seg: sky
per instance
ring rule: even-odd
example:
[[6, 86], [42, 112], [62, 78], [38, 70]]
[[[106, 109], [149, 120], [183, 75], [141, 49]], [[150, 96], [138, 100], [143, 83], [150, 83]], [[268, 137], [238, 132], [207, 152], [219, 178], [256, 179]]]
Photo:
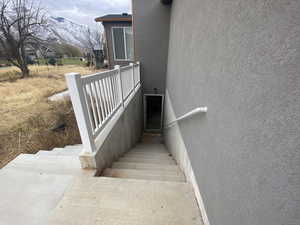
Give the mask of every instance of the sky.
[[102, 16], [106, 14], [117, 13], [122, 13], [124, 12], [131, 13], [131, 0], [40, 0], [43, 7], [47, 9], [50, 15], [56, 17], [64, 17], [73, 21], [77, 23], [86, 25], [90, 26], [94, 28], [97, 26], [94, 20], [97, 17]]

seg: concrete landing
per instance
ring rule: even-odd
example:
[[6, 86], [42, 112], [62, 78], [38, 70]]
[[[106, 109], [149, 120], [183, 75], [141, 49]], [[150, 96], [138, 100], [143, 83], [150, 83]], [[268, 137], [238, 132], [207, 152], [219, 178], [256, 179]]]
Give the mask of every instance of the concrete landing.
[[0, 170], [0, 225], [42, 225], [46, 224], [52, 212], [60, 201], [68, 188], [72, 183], [75, 177], [92, 177], [96, 171], [81, 170], [78, 156], [79, 152], [78, 147], [67, 149], [63, 148], [52, 151], [41, 151], [36, 154], [22, 154]]
[[95, 178], [83, 178], [77, 179], [56, 208], [48, 224], [49, 225], [202, 225], [202, 221], [192, 188], [189, 184], [185, 183], [152, 181], [128, 179], [120, 179], [101, 177]]

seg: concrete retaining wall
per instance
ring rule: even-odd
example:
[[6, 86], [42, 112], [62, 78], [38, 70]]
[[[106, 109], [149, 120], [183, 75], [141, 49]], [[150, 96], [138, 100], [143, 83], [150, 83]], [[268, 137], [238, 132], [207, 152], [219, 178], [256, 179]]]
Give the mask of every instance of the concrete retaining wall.
[[142, 100], [141, 87], [135, 95], [128, 104], [123, 112], [114, 124], [112, 128], [107, 135], [104, 140], [96, 154], [93, 157], [95, 161], [94, 163], [96, 168], [100, 171], [110, 165], [116, 160], [133, 147], [139, 142], [142, 135], [143, 127]]

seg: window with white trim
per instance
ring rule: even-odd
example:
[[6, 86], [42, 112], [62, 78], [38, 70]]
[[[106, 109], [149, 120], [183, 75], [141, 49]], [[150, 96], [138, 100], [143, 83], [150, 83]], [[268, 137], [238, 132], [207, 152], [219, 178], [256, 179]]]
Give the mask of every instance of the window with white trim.
[[114, 59], [116, 60], [120, 60], [129, 61], [133, 60], [133, 34], [132, 27], [112, 27], [112, 35], [113, 45]]

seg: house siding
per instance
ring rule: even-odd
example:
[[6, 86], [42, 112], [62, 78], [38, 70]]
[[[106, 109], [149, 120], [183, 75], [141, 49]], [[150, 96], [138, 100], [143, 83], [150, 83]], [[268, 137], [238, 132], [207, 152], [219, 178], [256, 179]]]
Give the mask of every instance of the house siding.
[[[172, 109], [177, 117], [199, 106], [208, 106], [208, 112], [182, 121], [176, 126], [165, 131], [167, 143], [174, 143], [182, 137], [181, 151], [186, 151], [201, 194], [207, 217], [211, 225], [300, 225], [300, 160], [299, 148], [300, 144], [300, 36], [300, 1], [287, 0], [283, 1], [269, 1], [235, 0], [231, 1], [209, 0], [173, 0], [172, 6], [166, 87]], [[166, 122], [171, 120], [169, 113], [171, 106], [165, 109]], [[179, 129], [175, 133], [172, 129]]]
[[165, 92], [165, 83], [168, 49], [169, 32], [170, 10], [170, 6], [164, 5], [158, 0], [132, 0], [133, 16], [133, 25], [135, 44], [135, 59], [141, 62], [141, 78], [143, 85], [143, 93], [155, 93], [154, 88], [160, 94]]
[[112, 34], [112, 27], [125, 27], [132, 26], [132, 23], [130, 22], [103, 22], [103, 25], [105, 30], [105, 34], [107, 42], [107, 48], [106, 52], [108, 53], [107, 59], [108, 57], [109, 65], [110, 69], [111, 69], [116, 65], [125, 66], [130, 64], [128, 63], [134, 62], [132, 61], [119, 61], [114, 59], [113, 45]]

